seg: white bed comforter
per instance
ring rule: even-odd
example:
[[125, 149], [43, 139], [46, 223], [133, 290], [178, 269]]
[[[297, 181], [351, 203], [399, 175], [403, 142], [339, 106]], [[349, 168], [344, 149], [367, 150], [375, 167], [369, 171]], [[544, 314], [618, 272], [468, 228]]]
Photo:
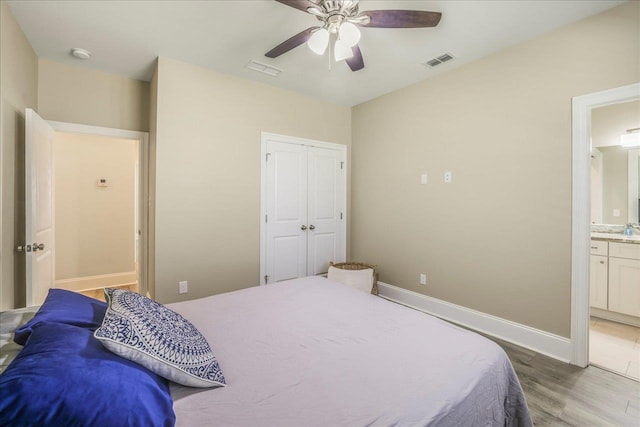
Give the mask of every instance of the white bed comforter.
[[194, 389], [172, 384], [172, 393], [178, 426], [371, 426], [431, 425], [436, 426], [532, 426], [522, 390], [511, 364], [503, 350], [492, 341], [428, 315], [319, 277], [309, 277], [168, 305], [191, 321], [204, 335], [214, 350], [227, 382], [226, 388]]

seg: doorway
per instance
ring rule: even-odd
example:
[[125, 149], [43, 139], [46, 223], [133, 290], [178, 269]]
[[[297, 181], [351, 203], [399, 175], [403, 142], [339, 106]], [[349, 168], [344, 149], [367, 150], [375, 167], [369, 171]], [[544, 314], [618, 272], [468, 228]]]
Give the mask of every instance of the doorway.
[[[589, 364], [593, 365], [640, 381], [640, 240], [638, 224], [638, 164], [640, 160], [640, 148], [621, 145], [621, 135], [626, 135], [628, 130], [640, 128], [640, 99], [594, 108], [591, 112], [591, 223], [590, 277]], [[635, 224], [633, 231], [634, 237], [624, 236], [623, 232], [628, 224]]]
[[640, 83], [630, 85], [576, 97], [572, 101], [572, 263], [571, 286], [571, 363], [585, 368], [589, 364], [590, 286], [591, 226], [591, 137], [591, 129], [592, 111], [597, 108], [640, 99]]
[[124, 289], [148, 295], [146, 262], [147, 208], [145, 201], [147, 196], [147, 156], [148, 150], [147, 133], [140, 132], [48, 121], [54, 131], [53, 158], [54, 162], [55, 238], [55, 274], [54, 287], [76, 291], [97, 299], [104, 299], [104, 287]]

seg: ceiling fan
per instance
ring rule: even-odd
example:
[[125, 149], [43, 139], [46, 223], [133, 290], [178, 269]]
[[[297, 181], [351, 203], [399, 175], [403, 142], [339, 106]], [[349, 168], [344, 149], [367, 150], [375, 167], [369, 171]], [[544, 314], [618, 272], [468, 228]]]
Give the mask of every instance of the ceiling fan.
[[332, 47], [336, 61], [345, 60], [353, 72], [364, 68], [364, 63], [361, 51], [358, 45], [360, 38], [360, 31], [357, 27], [397, 28], [414, 28], [435, 27], [441, 19], [441, 12], [436, 12], [409, 10], [374, 10], [359, 12], [359, 0], [275, 0], [281, 3], [308, 13], [315, 16], [323, 25], [311, 27], [286, 40], [265, 54], [266, 57], [275, 58], [305, 43], [310, 47], [312, 51], [320, 55], [324, 54], [328, 46]]

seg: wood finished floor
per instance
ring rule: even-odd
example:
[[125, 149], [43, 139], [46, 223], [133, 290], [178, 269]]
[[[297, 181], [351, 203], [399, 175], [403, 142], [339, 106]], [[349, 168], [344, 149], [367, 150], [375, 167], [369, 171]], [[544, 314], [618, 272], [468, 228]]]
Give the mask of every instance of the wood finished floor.
[[570, 365], [507, 342], [488, 337], [501, 345], [508, 355], [517, 373], [526, 397], [533, 421], [536, 426], [640, 426], [640, 382], [591, 366], [585, 369]]

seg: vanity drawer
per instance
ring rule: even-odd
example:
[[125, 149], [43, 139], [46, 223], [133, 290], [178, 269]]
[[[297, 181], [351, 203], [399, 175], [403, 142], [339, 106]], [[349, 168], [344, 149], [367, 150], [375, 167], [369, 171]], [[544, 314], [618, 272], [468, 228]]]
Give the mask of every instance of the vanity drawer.
[[[619, 258], [633, 259], [640, 260], [640, 244], [611, 242], [609, 244], [609, 256]], [[592, 240], [592, 249], [594, 245]], [[592, 253], [593, 255], [593, 248]]]
[[597, 240], [591, 240], [590, 249], [591, 247], [591, 255], [602, 255], [607, 256], [608, 254], [608, 246], [609, 242], [605, 241]]

